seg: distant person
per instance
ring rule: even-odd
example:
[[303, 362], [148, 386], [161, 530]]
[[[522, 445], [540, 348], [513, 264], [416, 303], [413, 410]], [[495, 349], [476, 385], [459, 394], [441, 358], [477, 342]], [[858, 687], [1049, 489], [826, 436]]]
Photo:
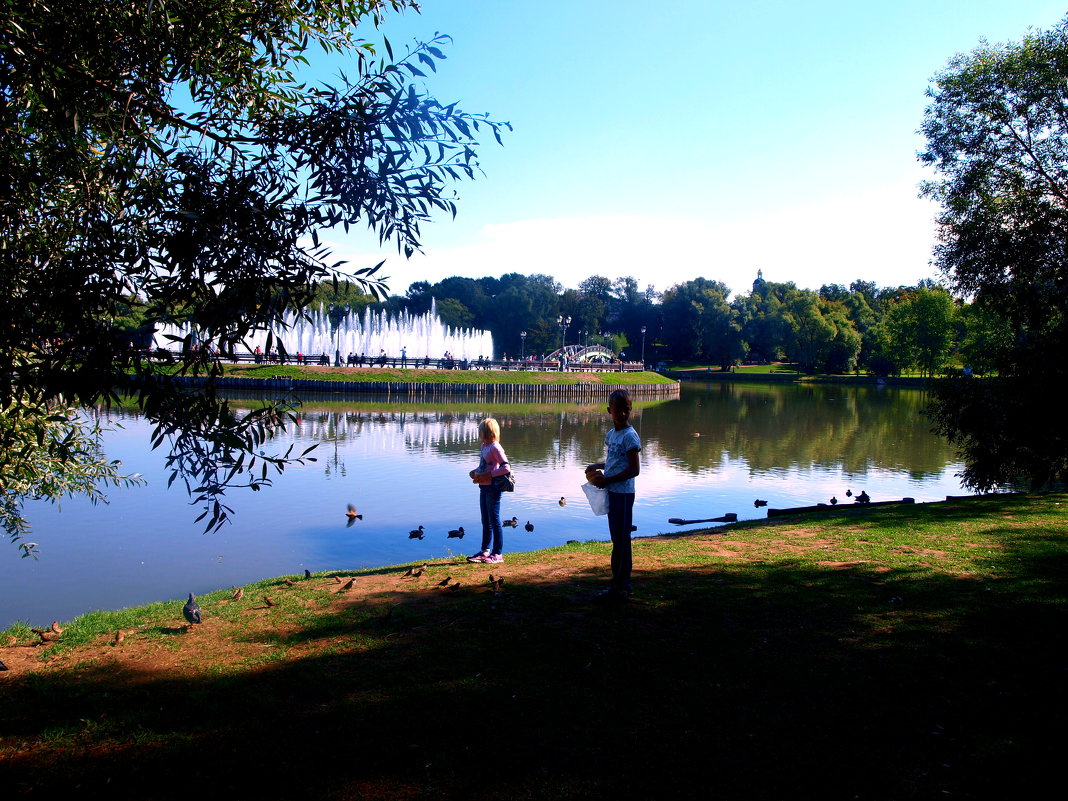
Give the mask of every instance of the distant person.
[[401, 354], [401, 366], [402, 368], [406, 367], [406, 362], [407, 354], [406, 347], [402, 345]]
[[480, 552], [468, 558], [467, 562], [484, 563], [503, 563], [503, 536], [500, 515], [500, 504], [504, 478], [511, 470], [505, 453], [499, 442], [500, 430], [498, 422], [493, 418], [486, 418], [479, 425], [478, 429], [481, 440], [479, 467], [468, 474], [473, 482], [479, 486], [482, 529], [482, 539]]
[[614, 425], [605, 436], [606, 456], [605, 462], [586, 466], [586, 479], [595, 486], [607, 489], [609, 502], [608, 521], [612, 544], [611, 563], [612, 577], [610, 585], [595, 596], [598, 601], [625, 601], [631, 593], [632, 549], [631, 542], [635, 481], [640, 472], [640, 438], [629, 422], [632, 406], [630, 395], [626, 390], [618, 389], [609, 396], [608, 411]]

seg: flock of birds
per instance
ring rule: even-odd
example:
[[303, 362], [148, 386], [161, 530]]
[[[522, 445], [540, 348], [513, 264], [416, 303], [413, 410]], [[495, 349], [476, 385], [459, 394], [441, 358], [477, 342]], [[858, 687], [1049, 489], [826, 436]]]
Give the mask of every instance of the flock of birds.
[[[855, 497], [855, 503], [862, 504], [869, 504], [871, 499], [867, 492], [863, 490]], [[767, 507], [768, 501], [763, 499], [754, 499], [754, 508]], [[836, 496], [832, 496], [829, 500], [831, 506], [837, 505], [839, 502]], [[844, 494], [848, 497], [853, 497], [853, 492], [848, 488]]]
[[[445, 539], [464, 539], [464, 535], [467, 533], [461, 525], [456, 529], [450, 529], [449, 534], [446, 535]], [[421, 526], [417, 529], [413, 529], [408, 532], [408, 539], [421, 539], [426, 536], [426, 529]], [[519, 518], [513, 515], [512, 520], [501, 520], [502, 527], [506, 529], [519, 529]], [[534, 531], [534, 524], [528, 519], [527, 524], [523, 525], [523, 529], [529, 532]]]

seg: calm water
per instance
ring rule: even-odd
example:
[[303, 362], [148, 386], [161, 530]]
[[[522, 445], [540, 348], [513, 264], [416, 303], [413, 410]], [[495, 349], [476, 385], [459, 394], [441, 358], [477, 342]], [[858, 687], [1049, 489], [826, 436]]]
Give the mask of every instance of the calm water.
[[[111, 491], [109, 505], [95, 507], [81, 500], [27, 506], [41, 560], [21, 559], [10, 544], [0, 550], [0, 628], [20, 619], [36, 626], [96, 609], [115, 609], [302, 571], [372, 567], [476, 551], [480, 538], [477, 491], [465, 474], [477, 464], [477, 423], [489, 413], [501, 420], [503, 444], [517, 473], [517, 491], [502, 500], [502, 518], [518, 517], [520, 529], [505, 529], [505, 552], [533, 550], [577, 540], [607, 539], [607, 519], [593, 516], [580, 489], [585, 464], [601, 460], [604, 430], [610, 424], [602, 407], [456, 404], [444, 409], [418, 405], [313, 402], [305, 404], [299, 425], [284, 433], [282, 445], [319, 443], [316, 463], [289, 469], [265, 492], [236, 491], [227, 498], [236, 511], [234, 523], [211, 535], [192, 522], [199, 513], [177, 485], [167, 491], [162, 453], [149, 451], [149, 426], [135, 414], [111, 413], [124, 427], [109, 434], [105, 451], [148, 479], [148, 486]], [[667, 518], [709, 518], [735, 511], [741, 520], [766, 517], [752, 500], [767, 499], [771, 507], [807, 505], [865, 489], [874, 501], [912, 496], [920, 503], [960, 492], [954, 450], [932, 434], [920, 413], [925, 395], [914, 389], [723, 384], [687, 384], [679, 401], [638, 405], [632, 420], [644, 443], [635, 514], [639, 536], [679, 530]], [[354, 503], [365, 518], [346, 528], [345, 508]], [[424, 540], [409, 540], [406, 533], [422, 523], [427, 533]], [[446, 532], [463, 524], [466, 539], [446, 539]], [[529, 519], [536, 527], [530, 534], [521, 527]]]

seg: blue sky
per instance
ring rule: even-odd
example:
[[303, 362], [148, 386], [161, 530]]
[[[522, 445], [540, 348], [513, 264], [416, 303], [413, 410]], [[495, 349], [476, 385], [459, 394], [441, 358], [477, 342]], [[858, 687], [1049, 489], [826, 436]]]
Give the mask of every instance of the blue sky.
[[[630, 276], [659, 290], [702, 275], [744, 293], [760, 268], [765, 278], [810, 288], [862, 279], [893, 287], [937, 275], [930, 263], [934, 207], [917, 197], [917, 185], [926, 175], [916, 160], [929, 80], [955, 53], [972, 51], [983, 37], [992, 42], [1017, 40], [1030, 28], [1049, 28], [1068, 13], [1064, 5], [1034, 0], [900, 0], [894, 3], [683, 0], [581, 0], [522, 3], [481, 0], [424, 0], [422, 14], [392, 15], [381, 28], [394, 47], [441, 32], [454, 37], [438, 70], [424, 82], [437, 99], [514, 124], [502, 147], [490, 140], [479, 152], [486, 175], [461, 185], [457, 219], [444, 216], [424, 228], [424, 253], [409, 260], [357, 233], [331, 239], [336, 254], [360, 268], [385, 258], [391, 292], [402, 295], [412, 281], [462, 276], [545, 273], [571, 288], [590, 275]], [[333, 67], [322, 62], [314, 64], [324, 76]]]

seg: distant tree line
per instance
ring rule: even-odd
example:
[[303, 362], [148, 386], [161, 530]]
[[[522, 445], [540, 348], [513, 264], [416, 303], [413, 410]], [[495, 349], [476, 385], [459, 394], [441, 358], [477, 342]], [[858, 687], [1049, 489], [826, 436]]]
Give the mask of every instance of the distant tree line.
[[[826, 283], [817, 291], [798, 288], [794, 282], [770, 282], [759, 276], [748, 293], [733, 296], [725, 283], [698, 277], [657, 293], [652, 286], [640, 291], [635, 278], [588, 277], [575, 289], [565, 288], [549, 275], [508, 273], [498, 278], [449, 277], [433, 284], [421, 280], [410, 285], [406, 293], [377, 300], [353, 284], [324, 282], [317, 287], [310, 307], [326, 311], [338, 322], [351, 311], [423, 314], [433, 306], [443, 322], [454, 327], [487, 329], [493, 334], [497, 358], [547, 354], [565, 344], [602, 344], [637, 361], [644, 338], [646, 362], [709, 364], [725, 369], [741, 363], [791, 362], [807, 373], [844, 373], [862, 371], [883, 377], [913, 371], [932, 377], [943, 373], [948, 365], [968, 366], [976, 376], [998, 371], [993, 357], [1011, 342], [1012, 332], [1001, 317], [981, 307], [952, 298], [947, 289], [928, 279], [911, 286], [881, 287], [860, 279], [847, 286]], [[140, 325], [139, 309], [132, 302], [115, 324], [132, 330]], [[559, 320], [571, 319], [564, 329]]]
[[[650, 287], [640, 291], [634, 277], [612, 279], [595, 275], [580, 282], [577, 289], [565, 288], [550, 276], [510, 273], [497, 278], [450, 277], [436, 283], [414, 282], [403, 296], [395, 294], [380, 302], [347, 286], [321, 285], [314, 302], [321, 309], [386, 311], [391, 314], [427, 312], [433, 300], [438, 316], [449, 326], [487, 329], [493, 334], [497, 358], [549, 353], [562, 344], [603, 344], [634, 359], [640, 358], [644, 327], [646, 361], [716, 365], [726, 370], [739, 363], [793, 362], [806, 372], [846, 373], [858, 370], [881, 376], [917, 371], [926, 376], [937, 376], [950, 364], [969, 365], [977, 375], [995, 369], [990, 357], [1012, 334], [998, 316], [953, 298], [945, 288], [927, 279], [913, 286], [879, 287], [873, 282], [858, 280], [847, 286], [826, 283], [817, 291], [799, 288], [792, 282], [770, 282], [759, 276], [748, 293], [731, 296], [725, 283], [700, 277], [671, 287], [661, 294]], [[571, 321], [562, 331], [560, 318]]]

